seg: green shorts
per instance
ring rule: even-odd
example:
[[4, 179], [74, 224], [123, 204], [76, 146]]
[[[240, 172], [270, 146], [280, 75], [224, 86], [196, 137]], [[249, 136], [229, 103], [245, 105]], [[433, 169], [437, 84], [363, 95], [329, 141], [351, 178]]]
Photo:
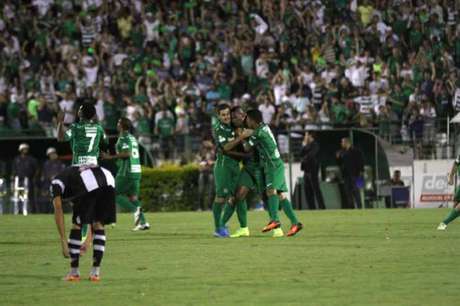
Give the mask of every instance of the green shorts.
[[120, 194], [130, 196], [134, 195], [138, 196], [140, 191], [140, 183], [141, 179], [140, 178], [136, 178], [124, 177], [116, 176], [115, 181], [115, 186], [116, 194]]
[[240, 174], [240, 167], [238, 162], [226, 162], [229, 160], [217, 160], [214, 166], [214, 170], [215, 190], [216, 197], [222, 198], [226, 198], [234, 195], [236, 189]]
[[454, 199], [453, 199], [455, 203], [459, 203], [460, 201], [460, 188], [456, 188], [454, 196]]
[[285, 179], [284, 167], [284, 163], [281, 161], [272, 163], [272, 162], [264, 164], [264, 178], [265, 184], [264, 189], [266, 190], [270, 189], [274, 189], [278, 192], [287, 192], [288, 190]]
[[250, 190], [260, 193], [261, 192], [263, 188], [262, 177], [262, 173], [260, 169], [244, 168], [243, 168], [240, 175], [237, 186], [242, 186], [246, 187]]

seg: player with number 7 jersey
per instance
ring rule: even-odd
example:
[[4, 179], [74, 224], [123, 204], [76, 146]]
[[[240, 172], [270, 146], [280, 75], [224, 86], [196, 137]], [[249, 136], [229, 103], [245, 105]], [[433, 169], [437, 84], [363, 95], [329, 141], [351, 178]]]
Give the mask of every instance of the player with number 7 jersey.
[[94, 106], [90, 104], [83, 104], [79, 109], [78, 114], [80, 122], [72, 124], [68, 130], [65, 132], [61, 122], [58, 122], [58, 141], [69, 141], [73, 155], [72, 162], [72, 166], [98, 165], [98, 159], [100, 152], [100, 145], [106, 146], [107, 140], [103, 129], [101, 125], [93, 121], [93, 119], [96, 113]]

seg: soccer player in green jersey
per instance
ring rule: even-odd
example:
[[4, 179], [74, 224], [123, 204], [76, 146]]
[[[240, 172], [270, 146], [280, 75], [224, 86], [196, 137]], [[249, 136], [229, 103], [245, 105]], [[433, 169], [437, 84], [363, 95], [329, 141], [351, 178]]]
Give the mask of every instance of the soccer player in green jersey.
[[118, 120], [117, 129], [119, 132], [119, 137], [116, 146], [116, 155], [104, 155], [103, 159], [118, 159], [118, 170], [115, 180], [116, 202], [119, 206], [125, 208], [134, 213], [134, 231], [147, 230], [151, 227], [147, 222], [141, 208], [141, 203], [139, 200], [139, 193], [141, 177], [141, 167], [139, 153], [138, 143], [134, 136], [129, 133], [131, 123], [129, 119], [123, 117]]
[[257, 110], [248, 110], [245, 124], [252, 130], [247, 130], [243, 137], [248, 138], [248, 144], [256, 149], [263, 168], [266, 194], [268, 198], [268, 203], [270, 222], [263, 228], [262, 232], [268, 232], [273, 230], [273, 237], [280, 237], [284, 235], [278, 214], [280, 204], [290, 220], [292, 224], [287, 236], [293, 236], [301, 230], [303, 226], [298, 220], [290, 202], [285, 193], [288, 189], [285, 181], [284, 170], [284, 163], [280, 156], [276, 141], [269, 127], [263, 123], [261, 111]]
[[[253, 152], [246, 153], [242, 143], [232, 151], [228, 152], [229, 155], [242, 160], [243, 166], [237, 182], [237, 187], [235, 193], [235, 198], [234, 203], [228, 203], [225, 205], [221, 223], [224, 227], [230, 219], [236, 208], [240, 228], [238, 229], [230, 236], [231, 238], [246, 237], [250, 236], [250, 233], [247, 222], [247, 206], [246, 197], [250, 191], [254, 191], [260, 194], [261, 180], [261, 171], [257, 154], [253, 154]], [[244, 122], [246, 115], [240, 106], [236, 106], [231, 109], [231, 116], [232, 124], [235, 129], [236, 135], [240, 135], [243, 131], [244, 127]]]
[[96, 114], [95, 106], [89, 103], [81, 105], [78, 112], [79, 122], [72, 124], [67, 131], [64, 130], [63, 123], [63, 115], [58, 116], [57, 137], [60, 142], [65, 141], [69, 141], [73, 155], [72, 162], [72, 166], [98, 165], [98, 159], [100, 151], [100, 146], [105, 146], [107, 143], [106, 137], [103, 129], [101, 125], [93, 121]]
[[227, 153], [232, 150], [244, 140], [244, 133], [236, 138], [235, 132], [231, 124], [230, 106], [227, 104], [219, 104], [217, 107], [217, 117], [212, 126], [213, 135], [217, 148], [216, 161], [214, 166], [215, 189], [216, 193], [215, 200], [212, 207], [215, 228], [214, 237], [229, 237], [228, 231], [221, 222], [222, 209], [225, 203], [232, 200], [240, 173], [240, 168], [239, 161]]
[[[454, 206], [445, 219], [438, 225], [437, 230], [445, 230], [447, 229], [447, 225], [454, 220], [459, 216], [460, 216], [460, 188], [457, 188], [454, 195]], [[460, 174], [460, 155], [459, 155], [452, 166], [451, 170], [448, 177], [448, 184], [453, 186], [454, 182], [454, 177], [456, 172]]]

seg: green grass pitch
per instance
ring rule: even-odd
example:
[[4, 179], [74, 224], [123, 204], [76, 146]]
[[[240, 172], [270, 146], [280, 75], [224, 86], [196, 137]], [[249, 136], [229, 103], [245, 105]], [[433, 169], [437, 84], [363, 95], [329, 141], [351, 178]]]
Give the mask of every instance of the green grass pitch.
[[[152, 226], [149, 232], [131, 232], [132, 215], [120, 214], [117, 226], [107, 230], [107, 245], [102, 267], [102, 281], [95, 284], [85, 280], [90, 268], [90, 253], [81, 258], [82, 281], [78, 283], [66, 283], [60, 280], [68, 270], [68, 261], [61, 257], [53, 215], [27, 216], [0, 215], [0, 305], [146, 305], [230, 305], [282, 305], [458, 305], [460, 294], [458, 289], [460, 221], [454, 221], [446, 232], [438, 232], [434, 229], [448, 210], [382, 210], [299, 212], [299, 216], [306, 228], [296, 237], [274, 239], [259, 231], [268, 219], [265, 212], [250, 212], [249, 220], [252, 237], [239, 239], [217, 239], [212, 237], [211, 213], [160, 213], [146, 215]], [[287, 233], [288, 223], [283, 216], [283, 228]], [[230, 227], [236, 229], [236, 217]], [[66, 223], [71, 217], [66, 214]]]

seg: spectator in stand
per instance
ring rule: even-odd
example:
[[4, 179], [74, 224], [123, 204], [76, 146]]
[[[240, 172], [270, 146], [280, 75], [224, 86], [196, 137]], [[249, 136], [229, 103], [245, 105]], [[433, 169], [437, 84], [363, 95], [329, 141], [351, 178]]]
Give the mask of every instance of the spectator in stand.
[[[7, 112], [5, 122], [19, 132], [33, 126], [40, 104], [24, 99], [32, 93], [44, 98], [49, 109], [55, 110], [54, 103], [67, 104], [69, 98], [76, 104], [67, 108], [73, 110], [86, 99], [97, 99], [99, 115], [103, 110], [105, 129], [116, 131], [114, 124], [122, 114], [129, 113], [132, 118], [149, 103], [153, 110], [147, 114], [150, 121], [160, 108], [159, 101], [166, 101], [168, 109], [174, 110], [179, 96], [185, 96], [185, 114], [193, 134], [194, 115], [204, 110], [206, 121], [201, 124], [208, 126], [214, 103], [219, 100], [239, 101], [246, 92], [263, 106], [266, 95], [275, 108], [265, 111], [264, 121], [274, 121], [284, 97], [288, 97], [293, 107], [302, 116], [310, 101], [323, 123], [325, 109], [331, 109], [331, 127], [356, 126], [375, 128], [379, 123], [361, 115], [348, 102], [368, 91], [372, 101], [380, 101], [373, 108], [377, 112], [385, 97], [398, 117], [396, 131], [403, 127], [403, 112], [411, 97], [425, 96], [435, 104], [436, 117], [441, 119], [454, 114], [453, 105], [460, 66], [460, 34], [458, 1], [336, 1], [332, 4], [322, 1], [229, 1], [158, 2], [154, 5], [147, 1], [34, 1], [30, 7], [19, 1], [9, 1], [0, 5], [3, 15], [0, 25], [1, 36], [0, 95], [5, 95]], [[132, 103], [124, 105], [123, 96], [132, 97]], [[70, 116], [65, 123], [74, 122]]]
[[53, 137], [55, 136], [54, 131], [54, 122], [53, 120], [55, 116], [55, 112], [51, 107], [46, 101], [45, 99], [41, 98], [39, 98], [39, 103], [37, 111], [38, 121], [38, 122], [48, 137]]
[[60, 111], [64, 113], [64, 125], [68, 127], [69, 126], [73, 123], [75, 122], [76, 107], [74, 94], [69, 90], [65, 92], [62, 99], [59, 103], [59, 105]]
[[160, 104], [160, 111], [155, 114], [155, 134], [159, 137], [161, 152], [162, 150], [162, 159], [169, 159], [174, 158], [173, 153], [174, 147], [173, 142], [175, 134], [175, 127], [176, 125], [174, 117], [171, 111], [167, 109], [166, 105], [164, 102]]
[[258, 109], [261, 111], [263, 118], [264, 123], [268, 125], [269, 125], [273, 122], [274, 116], [276, 112], [275, 108], [268, 97], [264, 95], [260, 96], [262, 101], [263, 99], [263, 103], [259, 105]]
[[424, 120], [420, 113], [420, 112], [417, 106], [413, 106], [410, 112], [408, 119], [408, 125], [409, 133], [411, 140], [413, 144], [414, 152], [414, 158], [419, 159], [417, 158], [422, 158], [422, 145], [424, 130]]
[[[186, 153], [186, 141], [188, 141], [189, 131], [189, 120], [186, 114], [186, 110], [182, 108], [176, 106], [176, 119], [177, 117], [176, 124], [175, 132], [176, 144], [176, 150], [178, 150], [178, 152], [182, 152]], [[185, 159], [185, 155], [181, 157], [183, 157], [183, 159]]]

